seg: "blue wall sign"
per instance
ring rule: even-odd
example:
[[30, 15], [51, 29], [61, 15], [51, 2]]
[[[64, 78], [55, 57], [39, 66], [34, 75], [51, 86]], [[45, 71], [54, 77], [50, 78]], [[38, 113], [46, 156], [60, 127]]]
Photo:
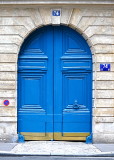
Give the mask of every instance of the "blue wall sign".
[[9, 105], [9, 100], [4, 100], [4, 105], [7, 106]]
[[60, 16], [60, 10], [52, 10], [52, 16]]
[[100, 71], [110, 71], [110, 64], [100, 64]]

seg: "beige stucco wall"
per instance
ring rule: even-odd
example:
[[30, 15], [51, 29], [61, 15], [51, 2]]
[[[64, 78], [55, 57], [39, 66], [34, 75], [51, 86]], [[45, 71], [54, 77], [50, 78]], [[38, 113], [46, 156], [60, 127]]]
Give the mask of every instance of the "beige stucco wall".
[[[56, 8], [56, 6], [51, 8], [47, 7], [23, 8], [16, 6], [14, 7], [0, 8], [0, 140], [2, 141], [7, 140], [11, 141], [15, 141], [17, 133], [17, 70], [17, 61], [19, 50], [25, 38], [34, 30], [39, 27], [50, 24], [54, 25], [58, 25], [62, 24], [67, 25], [77, 31], [81, 33], [87, 41], [91, 49], [93, 56], [93, 118], [93, 123], [92, 127], [93, 137], [93, 142], [114, 142], [114, 9], [106, 7], [105, 8], [98, 6], [89, 7], [85, 6], [63, 7], [58, 7], [61, 11], [61, 17], [51, 17], [51, 10]], [[100, 72], [99, 65], [101, 63], [111, 63], [111, 72]], [[10, 105], [7, 107], [3, 105], [4, 99], [10, 99]]]

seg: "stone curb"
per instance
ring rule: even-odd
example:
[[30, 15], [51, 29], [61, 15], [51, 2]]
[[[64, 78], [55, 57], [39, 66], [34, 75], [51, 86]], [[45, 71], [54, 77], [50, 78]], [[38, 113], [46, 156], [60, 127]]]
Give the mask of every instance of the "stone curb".
[[72, 154], [50, 154], [52, 153], [47, 154], [43, 153], [43, 154], [38, 153], [40, 154], [35, 153], [37, 154], [32, 153], [34, 154], [30, 153], [15, 153], [1, 152], [0, 154], [0, 158], [2, 156], [6, 157], [7, 156], [16, 156], [14, 157], [21, 156], [51, 156], [66, 157], [114, 157], [114, 152], [106, 152], [98, 154], [87, 154], [89, 155], [85, 154], [78, 154], [72, 155], [74, 154], [70, 155]]

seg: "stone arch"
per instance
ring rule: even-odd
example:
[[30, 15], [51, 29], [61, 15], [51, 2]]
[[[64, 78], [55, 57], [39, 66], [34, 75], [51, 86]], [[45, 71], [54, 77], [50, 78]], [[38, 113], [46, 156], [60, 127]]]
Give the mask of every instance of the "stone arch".
[[[61, 24], [59, 25], [67, 26], [71, 28], [77, 32], [81, 35], [82, 35], [82, 36], [86, 41], [87, 43], [90, 48], [92, 54], [94, 57], [95, 50], [93, 44], [92, 46], [92, 42], [89, 38], [88, 35], [84, 33], [81, 29], [76, 26], [69, 24], [70, 25], [65, 24]], [[37, 27], [33, 28], [26, 33], [28, 34], [25, 34], [25, 35], [20, 43], [19, 47], [18, 48], [18, 55], [20, 51], [20, 49], [22, 45], [29, 35], [30, 35], [36, 30], [41, 28], [42, 27], [50, 25], [51, 24], [46, 24], [48, 25], [41, 25]], [[93, 56], [92, 58], [94, 58]]]
[[[83, 11], [80, 9], [76, 9], [70, 8], [72, 9], [66, 8], [60, 8], [61, 12], [61, 16], [59, 17], [53, 17], [51, 14], [52, 8], [46, 8], [44, 9], [32, 10], [31, 9], [26, 11], [27, 13], [25, 14], [29, 13], [30, 18], [34, 25], [27, 27], [27, 31], [23, 37], [22, 38], [22, 42], [21, 40], [18, 50], [18, 54], [20, 49], [20, 48], [27, 37], [34, 31], [39, 28], [44, 27], [42, 26], [53, 25], [64, 25], [69, 27], [81, 34], [87, 42], [87, 43], [89, 46], [92, 53], [93, 55], [95, 52], [95, 50], [92, 41], [89, 37], [87, 33], [85, 33], [85, 28], [83, 28], [83, 25], [80, 25], [80, 22], [83, 17]], [[26, 21], [25, 28], [28, 23]], [[89, 25], [88, 23], [87, 28]], [[37, 18], [36, 16], [37, 14]]]
[[[79, 28], [76, 26], [69, 24], [62, 24], [62, 22], [59, 26], [66, 26], [72, 29], [78, 33], [83, 37], [90, 48], [92, 54], [95, 54], [93, 53], [94, 49], [92, 43], [88, 36]], [[43, 27], [48, 26], [57, 26], [59, 25], [53, 25], [52, 23], [50, 24], [44, 25], [40, 25], [34, 28], [33, 28], [27, 32], [27, 35], [26, 33], [22, 40], [19, 46], [18, 53], [18, 55], [23, 44], [30, 35], [37, 30]]]

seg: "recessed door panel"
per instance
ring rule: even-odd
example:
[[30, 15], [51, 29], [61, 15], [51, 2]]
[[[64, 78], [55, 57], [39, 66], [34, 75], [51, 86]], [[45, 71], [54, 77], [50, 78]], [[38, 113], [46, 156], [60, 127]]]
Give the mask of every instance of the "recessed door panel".
[[87, 90], [86, 79], [87, 81], [86, 76], [80, 74], [80, 75], [77, 73], [78, 74], [74, 73], [76, 74], [72, 73], [68, 73], [70, 74], [63, 74], [63, 98], [64, 96], [63, 103], [63, 107], [64, 109], [69, 107], [70, 108], [75, 107], [75, 104], [76, 102], [82, 105], [86, 104], [86, 94]]

